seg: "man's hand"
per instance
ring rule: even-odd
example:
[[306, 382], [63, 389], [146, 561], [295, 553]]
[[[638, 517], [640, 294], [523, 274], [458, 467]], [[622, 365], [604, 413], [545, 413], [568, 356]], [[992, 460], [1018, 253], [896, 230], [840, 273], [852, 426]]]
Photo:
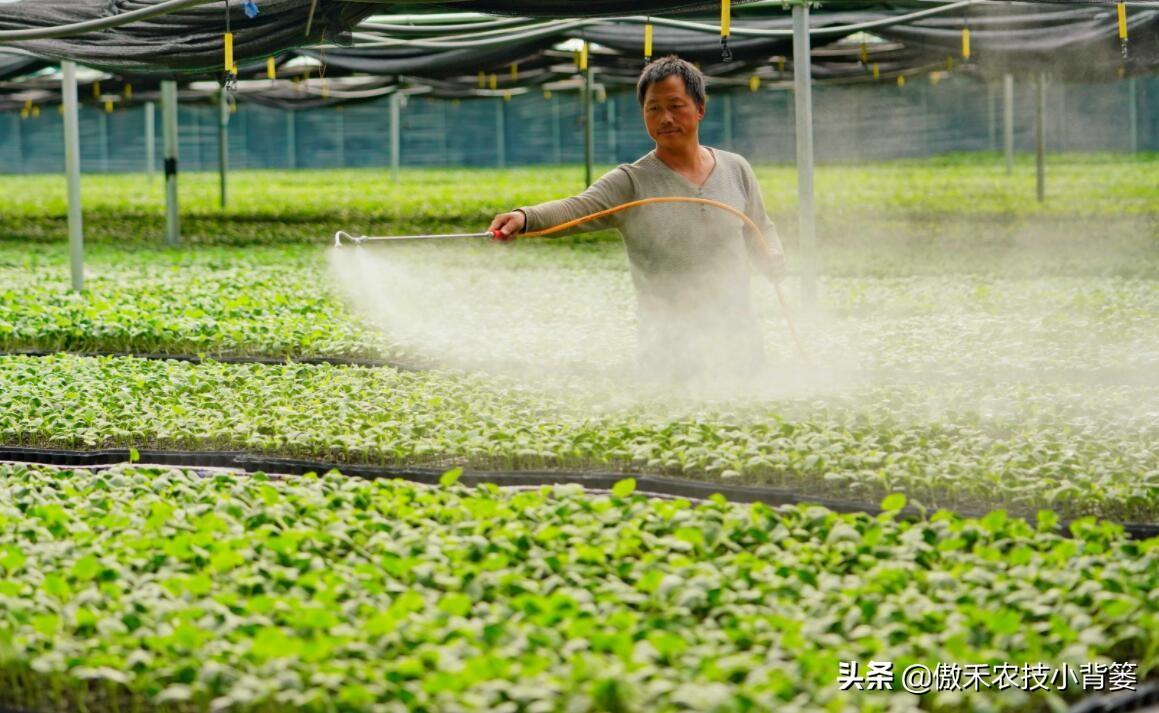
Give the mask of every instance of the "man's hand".
[[514, 239], [512, 238], [524, 229], [526, 222], [526, 217], [524, 213], [518, 209], [514, 211], [500, 214], [495, 216], [488, 229], [490, 231], [498, 231], [498, 235], [494, 239], [504, 241]]
[[771, 281], [778, 284], [784, 280], [787, 274], [786, 265], [786, 259], [784, 253], [776, 250], [769, 250], [768, 257], [766, 264], [766, 274]]

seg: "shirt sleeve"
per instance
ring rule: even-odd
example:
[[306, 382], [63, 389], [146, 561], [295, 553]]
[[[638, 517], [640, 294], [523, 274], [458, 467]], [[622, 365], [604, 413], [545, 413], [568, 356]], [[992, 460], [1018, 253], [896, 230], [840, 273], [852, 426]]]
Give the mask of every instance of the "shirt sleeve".
[[751, 260], [763, 272], [772, 272], [776, 274], [783, 274], [784, 267], [784, 250], [775, 225], [767, 215], [757, 178], [750, 164], [742, 158], [742, 172], [745, 189], [745, 212], [761, 230], [767, 250], [766, 251], [749, 228], [744, 231], [748, 252]]
[[[631, 201], [635, 198], [635, 189], [628, 173], [622, 165], [607, 173], [580, 194], [567, 198], [519, 208], [526, 215], [525, 233], [545, 229]], [[607, 229], [619, 228], [622, 222], [623, 213], [615, 213], [554, 234], [553, 237]]]

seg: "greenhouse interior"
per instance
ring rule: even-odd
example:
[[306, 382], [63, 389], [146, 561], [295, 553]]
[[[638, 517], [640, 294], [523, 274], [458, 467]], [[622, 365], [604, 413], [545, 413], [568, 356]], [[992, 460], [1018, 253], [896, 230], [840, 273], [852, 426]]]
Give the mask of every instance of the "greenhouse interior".
[[69, 0], [0, 0], [0, 713], [445, 712], [888, 711], [1094, 713], [1159, 711], [1159, 0], [543, 0]]

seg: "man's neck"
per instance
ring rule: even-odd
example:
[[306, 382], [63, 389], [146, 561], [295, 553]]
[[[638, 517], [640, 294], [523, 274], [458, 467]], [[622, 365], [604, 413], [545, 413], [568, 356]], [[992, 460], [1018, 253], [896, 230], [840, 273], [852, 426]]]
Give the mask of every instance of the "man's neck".
[[696, 172], [702, 165], [704, 158], [702, 149], [698, 141], [686, 146], [675, 149], [656, 147], [656, 157], [677, 172]]

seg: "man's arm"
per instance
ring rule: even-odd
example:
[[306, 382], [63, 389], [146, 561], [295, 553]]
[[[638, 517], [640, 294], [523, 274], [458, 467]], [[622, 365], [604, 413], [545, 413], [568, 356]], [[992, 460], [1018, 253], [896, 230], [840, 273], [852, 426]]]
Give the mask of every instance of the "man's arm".
[[[527, 232], [545, 229], [628, 202], [633, 200], [635, 191], [628, 173], [621, 168], [616, 168], [603, 176], [579, 195], [525, 207], [495, 217], [489, 229], [500, 229], [506, 237], [519, 232]], [[621, 224], [622, 214], [617, 213], [553, 234], [553, 237], [614, 228]]]
[[754, 172], [746, 159], [743, 163], [743, 171], [746, 194], [746, 205], [745, 212], [761, 230], [767, 250], [763, 248], [751, 229], [746, 227], [744, 233], [750, 258], [760, 271], [776, 283], [784, 279], [786, 272], [786, 262], [783, 246], [775, 226], [766, 213], [760, 189]]

